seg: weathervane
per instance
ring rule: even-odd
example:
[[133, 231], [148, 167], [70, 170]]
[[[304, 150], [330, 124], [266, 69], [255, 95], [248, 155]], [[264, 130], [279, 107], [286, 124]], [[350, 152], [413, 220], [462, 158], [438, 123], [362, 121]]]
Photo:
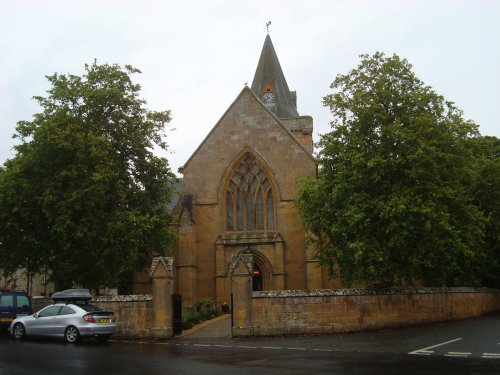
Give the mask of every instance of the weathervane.
[[269, 34], [269, 26], [271, 25], [271, 21], [267, 21], [269, 22], [266, 22], [267, 34]]

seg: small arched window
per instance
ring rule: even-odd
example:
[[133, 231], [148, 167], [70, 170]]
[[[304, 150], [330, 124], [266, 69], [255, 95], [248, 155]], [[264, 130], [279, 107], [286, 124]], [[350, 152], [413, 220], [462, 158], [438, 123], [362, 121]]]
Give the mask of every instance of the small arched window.
[[231, 174], [225, 189], [226, 217], [226, 231], [235, 231], [274, 230], [274, 200], [272, 188], [267, 175], [259, 164], [254, 155], [250, 153], [246, 153]]

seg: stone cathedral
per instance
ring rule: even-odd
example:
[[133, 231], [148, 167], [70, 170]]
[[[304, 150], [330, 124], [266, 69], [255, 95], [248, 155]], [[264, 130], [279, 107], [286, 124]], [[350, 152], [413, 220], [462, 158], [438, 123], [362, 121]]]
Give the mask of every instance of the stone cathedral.
[[177, 269], [176, 292], [182, 295], [183, 307], [191, 308], [202, 298], [212, 298], [218, 305], [230, 299], [231, 289], [230, 268], [232, 259], [242, 252], [252, 253], [254, 259], [253, 290], [314, 289], [333, 286], [306, 247], [304, 231], [294, 201], [298, 178], [315, 177], [316, 163], [313, 157], [313, 118], [298, 114], [296, 92], [290, 91], [270, 37], [267, 34], [251, 87], [245, 86], [193, 154], [179, 170], [182, 174], [182, 193], [173, 211], [178, 240], [173, 252]]

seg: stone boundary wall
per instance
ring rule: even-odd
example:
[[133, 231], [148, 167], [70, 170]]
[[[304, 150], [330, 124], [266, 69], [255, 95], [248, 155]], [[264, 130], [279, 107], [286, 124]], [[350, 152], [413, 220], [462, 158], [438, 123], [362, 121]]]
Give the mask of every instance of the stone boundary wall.
[[[152, 288], [152, 294], [107, 296], [96, 296], [89, 302], [103, 307], [113, 312], [116, 320], [117, 330], [114, 337], [139, 339], [144, 338], [165, 339], [174, 337], [174, 323], [178, 329], [180, 322], [173, 322], [173, 310], [172, 297], [174, 290], [173, 286], [175, 277], [174, 259], [170, 257], [154, 257], [152, 263], [150, 273]], [[51, 298], [32, 298], [33, 313], [52, 303]]]
[[252, 293], [252, 321], [253, 335], [258, 336], [297, 334], [329, 334], [337, 332], [346, 332], [411, 325], [448, 320], [467, 318], [493, 312], [500, 311], [500, 290], [461, 288], [426, 288], [424, 289], [396, 289], [380, 290], [358, 289], [300, 291], [268, 291]]
[[[151, 329], [153, 326], [153, 318], [152, 295], [120, 295], [116, 296], [97, 296], [89, 302], [113, 311], [117, 325], [117, 331], [113, 337], [116, 338], [147, 338], [152, 336]], [[33, 314], [53, 302], [50, 298], [45, 298], [41, 299], [35, 298], [32, 300]]]
[[114, 312], [117, 330], [113, 337], [116, 338], [147, 338], [152, 336], [151, 329], [153, 326], [153, 304], [151, 295], [120, 295], [111, 297], [101, 296], [95, 298], [90, 302]]

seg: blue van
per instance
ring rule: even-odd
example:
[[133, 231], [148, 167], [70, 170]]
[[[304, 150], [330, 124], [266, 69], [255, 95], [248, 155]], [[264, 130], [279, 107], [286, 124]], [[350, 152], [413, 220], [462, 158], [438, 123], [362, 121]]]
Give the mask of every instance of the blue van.
[[32, 314], [32, 309], [31, 300], [29, 296], [24, 292], [16, 291], [10, 291], [0, 290], [0, 329], [3, 330], [7, 329], [10, 325], [12, 321], [18, 317], [20, 317]]

